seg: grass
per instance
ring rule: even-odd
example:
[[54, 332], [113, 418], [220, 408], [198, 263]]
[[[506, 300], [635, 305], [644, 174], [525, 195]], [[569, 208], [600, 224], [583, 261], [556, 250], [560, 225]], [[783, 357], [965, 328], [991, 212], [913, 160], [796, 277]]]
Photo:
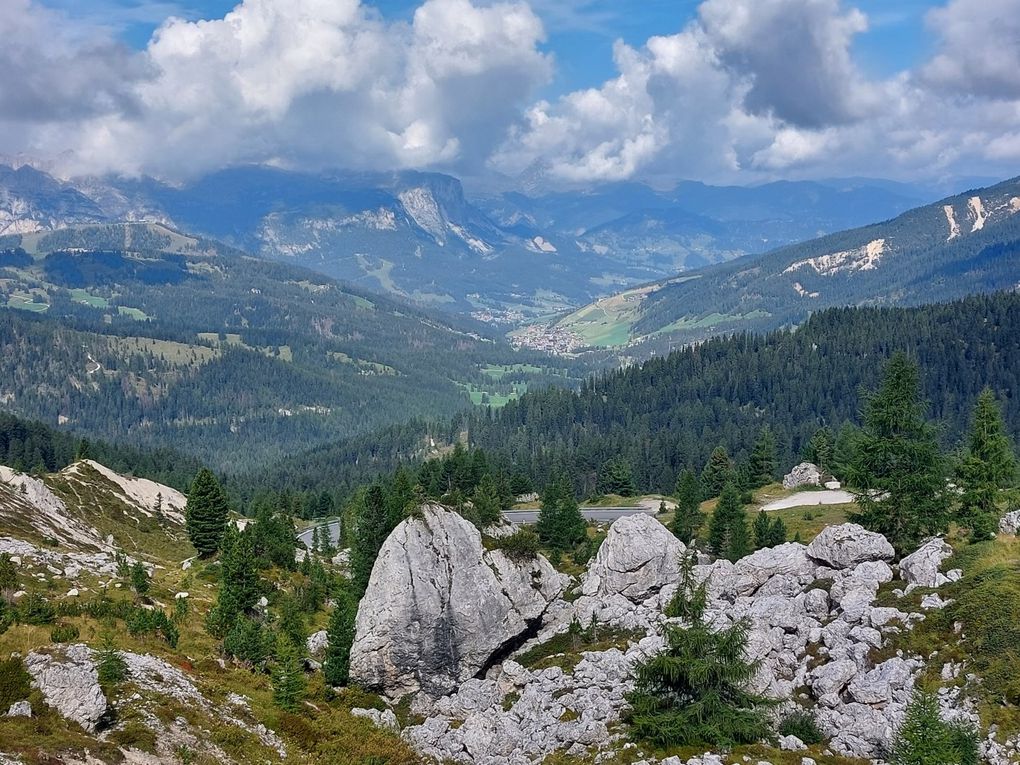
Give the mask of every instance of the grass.
[[76, 302], [96, 308], [107, 308], [110, 302], [105, 298], [91, 294], [83, 289], [75, 288], [70, 290], [71, 299]]
[[582, 659], [582, 653], [586, 651], [605, 651], [614, 648], [625, 649], [630, 642], [635, 641], [644, 636], [644, 632], [607, 627], [597, 627], [592, 633], [587, 630], [563, 632], [555, 635], [545, 642], [533, 647], [516, 658], [517, 662], [528, 669], [540, 670], [555, 666], [559, 667], [566, 672], [571, 672]]
[[458, 387], [462, 388], [469, 396], [472, 404], [478, 406], [490, 406], [494, 408], [501, 408], [511, 401], [516, 399], [526, 392], [528, 387], [526, 383], [514, 384], [511, 391], [497, 391], [480, 387], [472, 383], [463, 383], [457, 382]]
[[530, 364], [513, 364], [509, 365], [490, 365], [482, 367], [482, 373], [488, 376], [494, 381], [498, 382], [508, 375], [515, 373], [536, 374], [542, 374], [545, 370], [544, 368]]
[[117, 306], [119, 315], [127, 316], [137, 321], [146, 321], [151, 319], [151, 317], [141, 310], [134, 307], [120, 305]]
[[48, 303], [42, 302], [36, 302], [35, 297], [29, 295], [15, 294], [9, 297], [6, 306], [13, 309], [41, 313], [47, 311], [50, 307]]
[[177, 367], [194, 367], [217, 358], [220, 354], [220, 350], [201, 345], [195, 345], [165, 340], [160, 340], [142, 337], [111, 337], [106, 338], [111, 346], [124, 357], [139, 354], [162, 358], [167, 362]]
[[718, 325], [743, 321], [747, 321], [772, 316], [769, 312], [761, 310], [756, 310], [743, 314], [734, 314], [712, 313], [702, 317], [683, 317], [659, 329], [656, 334], [660, 334], [675, 331], [710, 328]]

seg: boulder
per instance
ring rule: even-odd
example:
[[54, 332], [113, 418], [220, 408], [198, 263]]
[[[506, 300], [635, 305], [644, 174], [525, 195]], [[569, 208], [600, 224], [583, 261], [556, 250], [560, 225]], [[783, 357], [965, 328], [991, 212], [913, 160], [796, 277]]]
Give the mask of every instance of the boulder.
[[789, 542], [775, 547], [761, 549], [737, 561], [733, 568], [733, 574], [741, 581], [736, 590], [738, 595], [750, 595], [773, 577], [779, 575], [790, 576], [805, 585], [814, 579], [817, 564], [810, 560], [807, 554], [807, 548], [801, 543]]
[[824, 528], [807, 547], [807, 555], [813, 559], [835, 569], [853, 568], [864, 562], [884, 560], [891, 560], [895, 554], [893, 547], [883, 535], [868, 531], [859, 525], [852, 522]]
[[11, 704], [5, 716], [10, 717], [32, 717], [32, 710], [30, 702], [26, 700], [21, 700]]
[[783, 478], [783, 486], [787, 489], [792, 489], [804, 486], [820, 486], [822, 477], [819, 468], [812, 463], [804, 462], [796, 466]]
[[548, 605], [562, 593], [567, 581], [542, 556], [517, 562], [499, 550], [485, 551], [479, 531], [460, 515], [439, 505], [428, 503], [394, 529], [381, 548], [356, 617], [355, 636], [351, 652], [351, 679], [360, 685], [379, 690], [392, 697], [422, 690], [431, 695], [443, 695], [480, 672], [539, 629]]
[[999, 528], [1001, 533], [1016, 535], [1020, 534], [1020, 509], [1007, 513], [1000, 521]]
[[636, 514], [618, 519], [611, 525], [607, 536], [589, 567], [583, 583], [582, 594], [587, 597], [602, 598], [619, 594], [634, 602], [641, 602], [678, 579], [680, 557], [687, 548], [656, 519], [646, 514]]
[[25, 660], [25, 666], [32, 679], [32, 684], [40, 690], [47, 705], [53, 707], [64, 717], [82, 726], [86, 731], [93, 732], [107, 710], [107, 702], [99, 685], [97, 670], [88, 647], [81, 643], [53, 649], [53, 653], [29, 653]]
[[324, 657], [326, 649], [328, 646], [328, 636], [326, 630], [319, 630], [308, 637], [306, 641], [307, 654], [313, 659], [320, 660]]
[[902, 559], [899, 566], [901, 577], [906, 583], [924, 587], [933, 588], [941, 586], [949, 581], [947, 577], [940, 573], [940, 569], [945, 560], [952, 556], [954, 550], [941, 538], [936, 538], [927, 542], [912, 554]]

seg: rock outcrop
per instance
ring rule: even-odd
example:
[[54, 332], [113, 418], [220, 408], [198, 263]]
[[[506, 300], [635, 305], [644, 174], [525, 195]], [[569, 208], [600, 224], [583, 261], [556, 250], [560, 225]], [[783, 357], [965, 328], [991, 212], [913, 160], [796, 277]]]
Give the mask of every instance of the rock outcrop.
[[807, 547], [808, 556], [834, 569], [841, 570], [855, 567], [860, 563], [872, 561], [888, 561], [894, 558], [895, 552], [891, 544], [880, 534], [868, 531], [859, 525], [852, 522], [824, 528]]
[[952, 547], [941, 538], [935, 538], [925, 544], [912, 554], [905, 557], [901, 560], [899, 565], [901, 577], [907, 583], [922, 587], [935, 588], [947, 583], [951, 580], [940, 571], [942, 565], [953, 553]]
[[439, 505], [428, 504], [396, 527], [382, 546], [356, 617], [356, 634], [351, 653], [351, 675], [354, 682], [394, 697], [421, 690], [433, 695], [444, 694], [486, 669], [493, 661], [538, 629], [550, 603], [562, 593], [567, 581], [541, 556], [525, 561], [515, 561], [499, 550], [484, 550], [480, 531], [458, 514]]
[[633, 602], [644, 600], [678, 578], [680, 557], [687, 548], [656, 519], [646, 514], [636, 514], [619, 518], [610, 526], [608, 534], [591, 563], [583, 583], [582, 592], [583, 596], [603, 598], [618, 594]]
[[809, 462], [803, 462], [793, 468], [783, 479], [783, 486], [787, 489], [793, 489], [805, 486], [820, 486], [822, 483], [822, 477], [821, 472], [817, 466]]
[[90, 650], [84, 645], [78, 644], [53, 649], [51, 653], [31, 653], [24, 659], [25, 666], [32, 679], [32, 684], [40, 690], [46, 703], [58, 711], [62, 716], [79, 724], [87, 731], [93, 732], [107, 711], [107, 701], [99, 685], [97, 669], [92, 659]]
[[1013, 510], [1005, 515], [1000, 521], [999, 528], [1001, 532], [1005, 534], [1020, 535], [1020, 510]]

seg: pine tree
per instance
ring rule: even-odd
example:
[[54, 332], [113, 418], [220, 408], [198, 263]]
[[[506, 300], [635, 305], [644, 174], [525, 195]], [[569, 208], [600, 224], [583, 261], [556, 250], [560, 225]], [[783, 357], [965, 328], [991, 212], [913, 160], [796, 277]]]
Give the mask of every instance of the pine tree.
[[758, 488], [773, 482], [777, 468], [776, 445], [775, 437], [770, 427], [766, 425], [760, 432], [752, 450], [749, 462], [750, 488]]
[[945, 533], [949, 520], [949, 506], [944, 477], [944, 462], [933, 426], [926, 421], [920, 395], [917, 367], [904, 354], [898, 353], [889, 361], [881, 387], [866, 398], [865, 425], [860, 436], [854, 462], [847, 478], [856, 490], [856, 500], [861, 510], [851, 518], [869, 529], [883, 534], [901, 555], [911, 553], [927, 537]]
[[229, 508], [226, 495], [215, 476], [210, 470], [204, 468], [199, 471], [190, 488], [186, 510], [186, 522], [189, 538], [201, 557], [210, 557], [219, 550], [226, 525]]
[[564, 477], [559, 477], [552, 480], [543, 492], [536, 530], [543, 544], [559, 550], [565, 550], [581, 542], [586, 537], [586, 524], [578, 506], [571, 487]]
[[277, 640], [275, 658], [271, 675], [274, 703], [282, 709], [293, 712], [297, 709], [304, 695], [306, 685], [302, 657], [297, 647], [288, 639], [281, 637]]
[[715, 497], [720, 495], [726, 483], [734, 479], [734, 466], [724, 447], [718, 446], [713, 451], [702, 472], [701, 479], [701, 486], [706, 497]]
[[686, 545], [691, 543], [698, 535], [698, 531], [706, 520], [701, 511], [701, 482], [694, 470], [688, 469], [680, 473], [676, 480], [676, 509], [670, 529], [678, 540]]
[[342, 591], [338, 595], [327, 629], [328, 640], [323, 667], [324, 678], [330, 686], [345, 686], [349, 683], [350, 651], [355, 635], [355, 621], [359, 604], [350, 592]]
[[788, 533], [787, 528], [782, 518], [777, 516], [773, 521], [769, 533], [767, 547], [775, 547], [786, 543]]
[[812, 436], [804, 452], [805, 459], [824, 470], [830, 469], [833, 455], [833, 437], [831, 431], [828, 427], [820, 427]]
[[631, 708], [625, 715], [635, 737], [661, 748], [696, 746], [726, 746], [755, 743], [771, 735], [766, 710], [775, 703], [747, 689], [758, 665], [745, 661], [744, 654], [747, 643], [748, 623], [741, 621], [721, 631], [713, 631], [703, 619], [707, 599], [705, 582], [698, 582], [694, 572], [694, 555], [688, 552], [681, 562], [681, 579], [677, 592], [667, 609], [667, 614], [684, 619], [686, 626], [670, 623], [665, 628], [666, 648], [636, 666], [635, 689], [626, 696]]
[[259, 578], [254, 547], [253, 532], [249, 526], [244, 532], [239, 532], [231, 526], [224, 537], [223, 552], [220, 575], [221, 579], [217, 603], [209, 613], [207, 619], [207, 627], [210, 633], [218, 637], [224, 637], [230, 630], [238, 616], [251, 611], [260, 596], [259, 591]]
[[709, 524], [709, 547], [715, 555], [735, 561], [751, 552], [750, 533], [747, 526], [746, 514], [740, 500], [739, 491], [732, 481], [725, 485]]
[[482, 476], [476, 488], [472, 498], [472, 502], [478, 521], [479, 526], [483, 528], [499, 522], [501, 518], [501, 501], [496, 483], [491, 474], [487, 473]]
[[753, 524], [753, 530], [754, 545], [755, 549], [769, 548], [772, 537], [771, 533], [773, 525], [768, 515], [764, 510], [760, 510], [757, 515]]
[[998, 501], [1001, 490], [1012, 487], [1017, 477], [1017, 462], [1013, 447], [1007, 434], [1000, 407], [993, 392], [986, 388], [978, 397], [975, 407], [966, 452], [957, 470], [957, 480], [962, 490], [959, 512], [960, 523], [971, 528], [972, 538], [977, 541], [987, 539], [995, 533], [999, 514]]
[[890, 760], [891, 765], [977, 765], [978, 759], [977, 735], [973, 728], [965, 724], [944, 722], [940, 716], [938, 701], [934, 694], [917, 690], [909, 704], [902, 724], [895, 735]]
[[362, 595], [367, 588], [372, 569], [379, 550], [390, 530], [385, 494], [382, 486], [377, 484], [372, 486], [354, 503], [355, 509], [352, 520], [354, 529], [354, 538], [351, 545], [351, 577], [356, 591]]
[[599, 472], [597, 484], [597, 491], [601, 494], [615, 494], [621, 496], [628, 497], [636, 493], [631, 465], [627, 460], [620, 458], [615, 458], [608, 461]]
[[147, 572], [141, 561], [136, 561], [131, 567], [130, 576], [132, 587], [139, 598], [144, 598], [150, 588], [150, 580]]
[[88, 439], [83, 438], [78, 441], [75, 454], [75, 461], [78, 461], [91, 459], [91, 445]]

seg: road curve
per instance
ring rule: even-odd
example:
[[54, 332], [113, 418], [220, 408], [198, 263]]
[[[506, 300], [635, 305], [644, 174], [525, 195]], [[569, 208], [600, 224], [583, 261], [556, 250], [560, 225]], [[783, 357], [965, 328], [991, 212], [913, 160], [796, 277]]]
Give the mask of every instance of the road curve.
[[[640, 513], [655, 515], [657, 511], [657, 507], [645, 506], [637, 507], [580, 507], [581, 513], [587, 520], [599, 522], [611, 522], [623, 517]], [[508, 511], [503, 514], [505, 519], [517, 525], [536, 523], [540, 511], [536, 510], [526, 510]], [[338, 544], [340, 531], [340, 521], [333, 521], [318, 527], [328, 529], [334, 546]], [[314, 527], [310, 527], [297, 534], [298, 541], [311, 548], [312, 544]]]

